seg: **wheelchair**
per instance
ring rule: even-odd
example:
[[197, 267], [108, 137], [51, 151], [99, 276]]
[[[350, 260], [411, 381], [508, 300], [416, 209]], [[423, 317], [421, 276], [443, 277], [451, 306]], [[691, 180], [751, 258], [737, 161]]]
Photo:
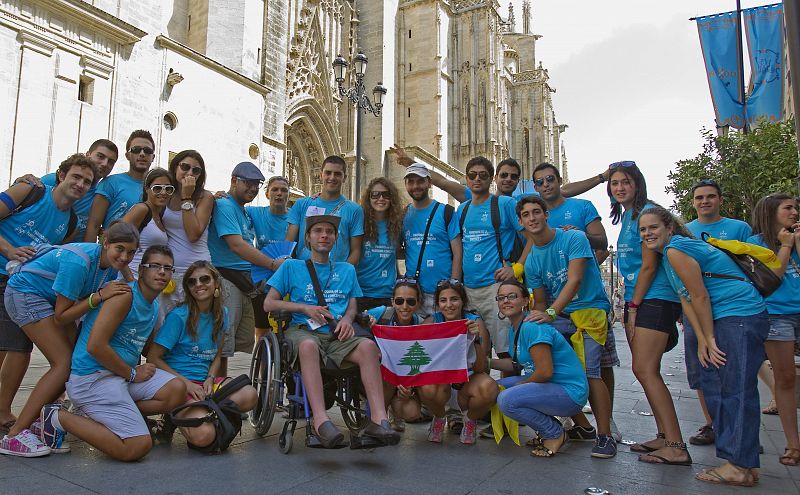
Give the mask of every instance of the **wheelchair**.
[[[311, 414], [299, 368], [293, 367], [288, 360], [291, 355], [290, 342], [284, 338], [284, 332], [291, 320], [291, 314], [287, 312], [274, 312], [270, 315], [278, 324], [277, 333], [269, 332], [259, 340], [253, 353], [250, 369], [250, 378], [258, 393], [258, 401], [255, 408], [249, 413], [249, 420], [258, 435], [263, 437], [269, 431], [277, 411], [286, 411], [286, 419], [278, 438], [280, 451], [286, 455], [292, 450], [294, 435], [299, 419], [305, 420], [305, 446], [311, 448], [323, 448], [312, 429]], [[326, 409], [338, 406], [350, 437], [349, 443], [343, 442], [333, 448], [369, 449], [384, 446], [382, 442], [360, 434], [371, 420], [358, 367], [339, 368], [331, 360], [320, 365]], [[284, 399], [289, 401], [284, 407]]]

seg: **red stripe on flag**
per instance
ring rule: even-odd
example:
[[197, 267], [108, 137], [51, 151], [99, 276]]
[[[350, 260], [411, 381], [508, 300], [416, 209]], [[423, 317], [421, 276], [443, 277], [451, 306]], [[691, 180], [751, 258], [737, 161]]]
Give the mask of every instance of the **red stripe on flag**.
[[468, 374], [466, 369], [456, 370], [441, 370], [425, 372], [410, 376], [400, 376], [395, 374], [383, 366], [381, 366], [381, 373], [384, 380], [395, 386], [400, 385], [407, 387], [442, 384], [463, 383], [469, 380]]
[[441, 323], [408, 326], [392, 326], [376, 325], [372, 327], [372, 331], [375, 337], [388, 340], [403, 341], [412, 341], [451, 338], [459, 335], [463, 335], [467, 333], [467, 320], [458, 320]]

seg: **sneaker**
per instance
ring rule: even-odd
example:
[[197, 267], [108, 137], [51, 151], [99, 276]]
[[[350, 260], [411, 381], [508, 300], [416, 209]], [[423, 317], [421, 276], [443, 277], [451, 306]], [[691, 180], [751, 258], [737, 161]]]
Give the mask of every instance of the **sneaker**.
[[592, 409], [590, 405], [588, 404], [587, 404], [582, 408], [582, 412], [585, 414], [592, 414]]
[[477, 435], [477, 421], [468, 419], [465, 415], [464, 419], [464, 423], [462, 429], [460, 433], [460, 439], [461, 443], [467, 445], [471, 445], [475, 444]]
[[489, 425], [489, 426], [483, 429], [478, 433], [481, 438], [494, 439], [494, 433], [492, 425]]
[[433, 417], [429, 428], [428, 441], [436, 443], [441, 443], [443, 439], [444, 430], [446, 421], [444, 418]]
[[595, 428], [591, 427], [587, 429], [577, 425], [576, 425], [566, 431], [569, 439], [573, 441], [595, 441], [597, 438], [597, 434]]
[[610, 420], [610, 425], [611, 435], [615, 442], [620, 443], [622, 440], [622, 435], [612, 417]]
[[704, 425], [699, 429], [697, 434], [689, 438], [689, 443], [693, 445], [709, 445], [715, 443], [715, 433], [713, 429], [712, 425]]
[[617, 450], [616, 443], [610, 435], [597, 435], [597, 439], [591, 453], [591, 457], [604, 458], [611, 458], [616, 456]]
[[393, 417], [390, 423], [393, 430], [400, 433], [405, 432], [406, 428], [406, 421], [402, 419], [394, 418]]
[[41, 427], [40, 440], [51, 449], [63, 449], [64, 438], [66, 433], [63, 429], [56, 427], [53, 423], [53, 417], [61, 408], [61, 404], [55, 403], [46, 405], [42, 408], [40, 417]]
[[[37, 418], [31, 425], [29, 429], [36, 437], [41, 438], [42, 436], [42, 423], [41, 418]], [[51, 448], [51, 453], [55, 454], [68, 453], [71, 451], [71, 447], [68, 441], [62, 441], [60, 447]]]
[[0, 441], [0, 453], [10, 455], [24, 457], [38, 457], [45, 456], [51, 453], [50, 448], [46, 445], [28, 429], [26, 429], [16, 435], [11, 437], [5, 435]]

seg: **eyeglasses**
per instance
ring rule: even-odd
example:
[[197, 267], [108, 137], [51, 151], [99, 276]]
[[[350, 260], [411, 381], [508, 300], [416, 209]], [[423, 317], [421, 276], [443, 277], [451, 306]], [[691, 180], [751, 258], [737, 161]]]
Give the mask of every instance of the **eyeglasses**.
[[134, 146], [127, 151], [132, 154], [137, 155], [143, 152], [146, 155], [150, 155], [154, 153], [154, 149], [149, 147], [138, 146]]
[[157, 184], [150, 186], [150, 190], [155, 194], [158, 195], [163, 193], [169, 196], [173, 195], [175, 191], [175, 187], [171, 185], [159, 185]]
[[370, 194], [370, 198], [373, 199], [378, 199], [382, 197], [386, 199], [391, 199], [391, 195], [390, 191], [386, 190], [388, 191], [371, 191]]
[[236, 178], [238, 182], [242, 182], [249, 188], [260, 188], [264, 181], [259, 179], [247, 179], [240, 177], [236, 177]]
[[417, 299], [413, 297], [406, 298], [402, 297], [395, 297], [393, 300], [394, 304], [398, 306], [403, 306], [401, 305], [407, 304], [412, 307], [417, 305]]
[[509, 177], [513, 180], [515, 181], [519, 179], [520, 175], [518, 174], [511, 173], [507, 172], [503, 172], [498, 174], [498, 175], [501, 179], [505, 179]]
[[544, 184], [545, 180], [548, 184], [556, 181], [556, 179], [555, 175], [548, 175], [543, 178], [535, 179], [534, 182], [535, 185], [540, 187]]
[[190, 288], [198, 284], [207, 285], [211, 283], [212, 279], [212, 275], [202, 275], [196, 278], [192, 277], [187, 279], [187, 283]]
[[140, 266], [143, 268], [153, 269], [159, 272], [174, 272], [176, 268], [172, 265], [164, 265], [157, 263], [142, 263]]
[[475, 180], [477, 176], [478, 177], [482, 180], [488, 180], [490, 176], [488, 171], [471, 171], [466, 174], [467, 176], [470, 180]]
[[192, 175], [199, 176], [203, 171], [202, 167], [198, 166], [193, 166], [187, 163], [180, 163], [179, 165], [180, 169], [184, 172], [190, 172]]
[[616, 162], [609, 165], [609, 169], [614, 169], [622, 167], [625, 168], [636, 167], [636, 165], [635, 161], [619, 161], [621, 162]]
[[463, 286], [462, 282], [456, 279], [443, 279], [438, 282], [436, 287], [438, 288], [455, 287], [459, 287]]
[[503, 295], [498, 295], [495, 297], [495, 301], [500, 302], [508, 301], [510, 302], [515, 300], [519, 298], [519, 294], [517, 293], [509, 293], [511, 294]]

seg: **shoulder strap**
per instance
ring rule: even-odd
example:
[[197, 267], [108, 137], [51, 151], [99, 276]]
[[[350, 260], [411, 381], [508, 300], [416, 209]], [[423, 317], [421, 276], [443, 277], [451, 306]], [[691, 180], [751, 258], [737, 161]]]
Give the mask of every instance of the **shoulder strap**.
[[440, 203], [434, 200], [434, 205], [431, 213], [428, 219], [425, 230], [423, 236], [422, 243], [417, 263], [417, 268], [415, 274], [415, 280], [418, 280], [420, 275], [423, 259], [425, 249], [427, 242], [429, 231], [433, 220]]
[[499, 207], [499, 200], [496, 195], [492, 195], [490, 205], [492, 225], [495, 232], [496, 246], [500, 263], [502, 267], [505, 261], [500, 238], [500, 227], [501, 221]]
[[467, 212], [471, 203], [471, 200], [467, 200], [467, 201], [463, 203], [464, 209], [463, 207], [459, 221], [459, 231], [461, 235], [463, 241], [463, 225], [464, 225]]
[[347, 202], [346, 198], [345, 200], [343, 200], [332, 210], [328, 213], [326, 214], [331, 215], [336, 215], [339, 211], [345, 204]]
[[35, 255], [24, 263], [19, 265], [8, 274], [10, 275], [15, 273], [24, 272], [31, 273], [42, 277], [48, 280], [55, 280], [57, 273], [30, 267], [30, 262], [40, 257], [53, 250], [66, 250], [78, 256], [83, 259], [88, 267], [91, 268], [91, 261], [88, 255], [81, 249], [75, 246], [69, 244], [61, 245], [42, 244], [37, 246]]
[[455, 209], [452, 205], [448, 204], [444, 204], [444, 216], [445, 230], [447, 230], [449, 226], [450, 222], [455, 211]]
[[153, 217], [152, 211], [149, 205], [145, 202], [141, 203], [143, 204], [147, 207], [147, 211], [145, 216], [143, 220], [139, 225], [138, 228], [139, 232], [142, 232], [145, 227], [149, 224]]
[[9, 216], [16, 214], [38, 202], [44, 196], [46, 189], [45, 187], [41, 187], [31, 184], [30, 183], [31, 189], [23, 199], [14, 207], [13, 199], [4, 192], [2, 194], [8, 199], [2, 199], [10, 209]]
[[[305, 263], [310, 276], [317, 300], [317, 304], [320, 306], [325, 306], [327, 305], [314, 265], [312, 259], [307, 259]], [[327, 319], [329, 324], [334, 324], [333, 320]]]
[[62, 242], [69, 238], [75, 231], [77, 227], [78, 217], [75, 211], [71, 207], [67, 230]]

